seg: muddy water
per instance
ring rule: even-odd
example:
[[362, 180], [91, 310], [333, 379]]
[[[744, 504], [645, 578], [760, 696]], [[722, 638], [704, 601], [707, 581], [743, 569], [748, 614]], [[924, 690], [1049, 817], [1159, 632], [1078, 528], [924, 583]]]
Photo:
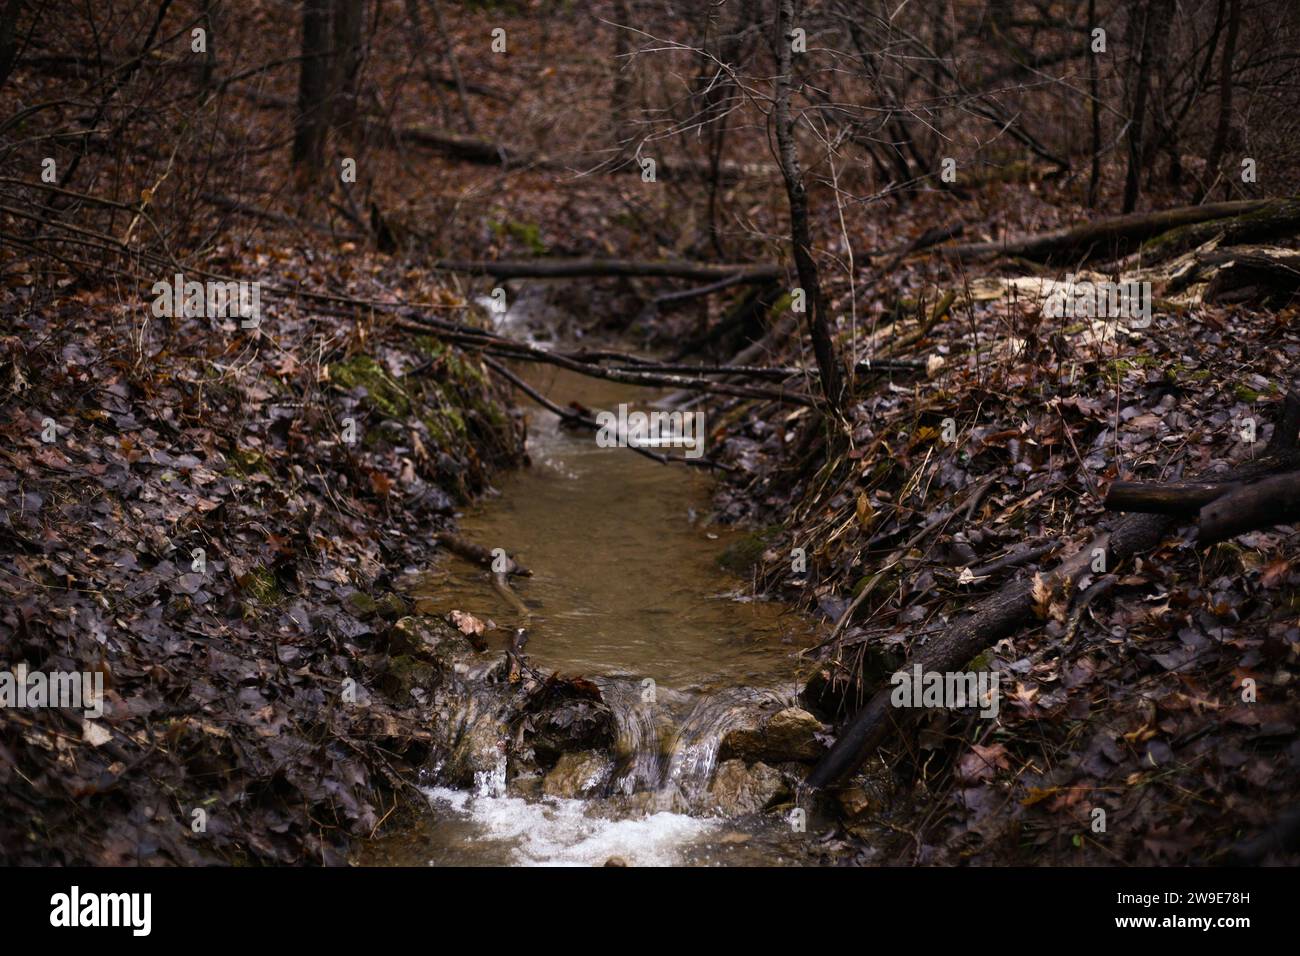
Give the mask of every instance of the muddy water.
[[[808, 838], [777, 813], [729, 820], [708, 809], [706, 794], [722, 734], [752, 708], [776, 709], [795, 701], [798, 650], [816, 640], [810, 623], [781, 606], [747, 597], [747, 582], [721, 569], [717, 558], [743, 533], [707, 523], [711, 481], [704, 469], [660, 465], [624, 449], [598, 447], [590, 433], [561, 427], [554, 416], [539, 409], [529, 415], [530, 466], [500, 479], [500, 495], [485, 500], [460, 520], [462, 535], [488, 548], [504, 547], [534, 572], [531, 578], [515, 580], [515, 589], [530, 609], [528, 656], [536, 669], [586, 677], [597, 683], [617, 717], [620, 767], [605, 798], [584, 800], [519, 795], [497, 782], [472, 793], [429, 784], [431, 816], [421, 827], [375, 846], [372, 862], [443, 865], [597, 864], [617, 856], [631, 864], [782, 864], [806, 862]], [[499, 625], [489, 636], [501, 650], [520, 615], [493, 589], [487, 573], [451, 557], [447, 566], [407, 580], [419, 611], [435, 615], [459, 609]], [[559, 405], [575, 400], [592, 409], [648, 408], [654, 393], [549, 369], [523, 368], [519, 370]]]
[[[778, 604], [746, 599], [747, 582], [720, 569], [717, 558], [743, 533], [706, 523], [711, 479], [703, 469], [657, 463], [624, 449], [598, 447], [591, 434], [558, 426], [556, 417], [540, 410], [530, 417], [529, 466], [501, 480], [500, 493], [461, 519], [462, 535], [488, 548], [504, 547], [533, 571], [532, 578], [515, 579], [515, 589], [531, 610], [529, 654], [536, 667], [589, 676], [621, 674], [684, 690], [701, 690], [795, 676], [791, 652], [808, 632], [808, 622], [790, 615]], [[516, 625], [516, 615], [493, 590], [487, 575], [458, 562], [446, 580], [432, 579], [412, 592], [438, 610], [449, 603], [504, 624]], [[648, 408], [646, 391], [565, 373], [522, 369], [555, 400], [580, 402], [590, 408]]]

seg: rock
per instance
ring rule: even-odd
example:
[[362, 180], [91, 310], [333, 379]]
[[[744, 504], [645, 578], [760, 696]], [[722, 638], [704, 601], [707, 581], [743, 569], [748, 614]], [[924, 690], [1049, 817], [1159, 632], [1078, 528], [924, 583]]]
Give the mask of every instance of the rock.
[[810, 713], [795, 706], [778, 711], [759, 727], [734, 729], [725, 735], [720, 746], [719, 757], [724, 760], [736, 758], [752, 763], [758, 761], [777, 763], [789, 761], [816, 762], [827, 748], [817, 739], [817, 735], [826, 733], [827, 729]]
[[823, 754], [827, 747], [816, 737], [828, 731], [810, 712], [792, 707], [780, 711], [768, 721], [765, 729], [767, 734], [768, 760], [817, 761]]
[[867, 791], [860, 787], [853, 786], [841, 790], [835, 795], [844, 818], [851, 820], [861, 815], [876, 811], [879, 807], [879, 802], [873, 799]]
[[748, 766], [740, 758], [721, 762], [716, 771], [709, 792], [710, 802], [714, 808], [728, 816], [739, 816], [758, 812], [787, 795], [788, 790], [779, 771], [761, 762]]
[[395, 622], [404, 617], [409, 611], [403, 598], [394, 592], [387, 592], [375, 602], [376, 611], [381, 618], [390, 622]]
[[380, 682], [380, 689], [388, 698], [400, 706], [408, 706], [412, 703], [411, 692], [417, 688], [426, 689], [434, 685], [437, 675], [436, 668], [426, 662], [408, 655], [395, 655], [387, 658]]
[[538, 773], [524, 773], [516, 776], [509, 783], [509, 791], [518, 796], [529, 798], [540, 796], [543, 779]]
[[562, 699], [552, 704], [549, 699], [532, 718], [525, 734], [525, 742], [532, 747], [541, 763], [547, 763], [565, 753], [605, 749], [613, 746], [615, 738], [614, 717], [608, 705], [599, 700]]
[[603, 866], [608, 867], [628, 867], [629, 865], [627, 861], [622, 857], [618, 856], [612, 856], [606, 860]]
[[389, 654], [427, 656], [445, 639], [436, 627], [440, 623], [429, 618], [408, 616], [401, 618], [391, 625], [387, 632]]
[[445, 770], [446, 778], [451, 785], [463, 788], [472, 788], [478, 791], [497, 788], [495, 780], [504, 788], [505, 764], [504, 743], [507, 731], [492, 715], [484, 714], [466, 728], [456, 743]]
[[613, 762], [605, 755], [594, 750], [563, 754], [542, 782], [542, 792], [549, 796], [573, 798], [590, 796], [599, 793], [608, 782], [613, 770]]

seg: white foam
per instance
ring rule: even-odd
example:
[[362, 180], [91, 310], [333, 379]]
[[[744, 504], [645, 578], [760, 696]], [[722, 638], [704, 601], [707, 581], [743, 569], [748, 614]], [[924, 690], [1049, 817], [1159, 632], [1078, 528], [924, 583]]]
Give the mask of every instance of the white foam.
[[508, 843], [512, 861], [520, 865], [543, 866], [598, 866], [616, 855], [632, 866], [666, 866], [681, 863], [681, 848], [719, 826], [717, 822], [664, 811], [637, 818], [608, 819], [588, 814], [591, 804], [581, 800], [547, 797], [535, 802], [514, 796], [485, 796], [437, 786], [424, 791], [434, 805], [470, 819], [482, 832], [479, 839]]

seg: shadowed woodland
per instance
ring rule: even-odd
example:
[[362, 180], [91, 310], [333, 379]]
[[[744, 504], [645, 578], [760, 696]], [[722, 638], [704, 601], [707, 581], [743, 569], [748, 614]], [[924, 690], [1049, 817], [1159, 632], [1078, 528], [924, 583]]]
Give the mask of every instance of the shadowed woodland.
[[[102, 715], [0, 699], [0, 859], [8, 863], [327, 865], [425, 860], [431, 786], [494, 800], [581, 801], [625, 822], [661, 811], [713, 831], [712, 862], [848, 865], [1296, 863], [1299, 851], [1300, 371], [1300, 7], [1289, 0], [722, 0], [472, 0], [0, 0], [0, 672], [81, 672], [103, 680]], [[474, 540], [462, 516], [512, 506], [512, 480], [549, 467], [536, 442], [551, 429], [584, 448], [602, 409], [578, 397], [579, 381], [610, 401], [704, 415], [703, 454], [662, 447], [600, 448], [599, 461], [637, 455], [706, 498], [654, 518], [690, 530], [736, 606], [771, 609], [794, 690], [757, 685], [750, 671], [666, 688], [649, 718], [635, 662], [602, 674], [563, 659], [563, 629], [544, 582], [577, 571], [538, 564], [518, 540]], [[891, 674], [996, 673], [1001, 706], [899, 707]], [[600, 852], [611, 864], [695, 861], [669, 850]], [[606, 607], [630, 643], [652, 632], [643, 612]], [[642, 574], [636, 557], [593, 554], [624, 581]], [[713, 607], [713, 581], [663, 601]], [[610, 482], [585, 500], [593, 513], [622, 507]], [[428, 594], [409, 582], [430, 567], [442, 576]]]

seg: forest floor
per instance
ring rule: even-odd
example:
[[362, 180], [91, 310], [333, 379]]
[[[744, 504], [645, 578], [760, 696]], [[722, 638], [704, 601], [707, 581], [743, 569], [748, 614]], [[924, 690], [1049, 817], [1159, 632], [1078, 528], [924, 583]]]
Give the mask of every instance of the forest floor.
[[[265, 283], [262, 325], [151, 317], [138, 274], [75, 279], [4, 246], [0, 344], [0, 630], [7, 656], [46, 671], [96, 669], [107, 685], [104, 720], [6, 708], [0, 716], [0, 853], [7, 863], [339, 863], [421, 797], [412, 784], [434, 746], [419, 685], [422, 651], [396, 623], [409, 612], [394, 579], [440, 558], [434, 535], [502, 469], [521, 464], [526, 415], [478, 357], [418, 328], [420, 316], [481, 322], [473, 299], [491, 288], [430, 267], [434, 255], [468, 259], [586, 256], [788, 261], [780, 179], [742, 178], [726, 199], [752, 211], [745, 228], [711, 248], [701, 223], [678, 216], [680, 183], [476, 165], [391, 143], [363, 159], [392, 249], [302, 226], [357, 230], [327, 202], [299, 202], [269, 158], [235, 177], [214, 171], [211, 190], [281, 217], [277, 222], [214, 204], [191, 236], [207, 270]], [[1032, 271], [1022, 263], [962, 267], [938, 255], [886, 253], [957, 217], [971, 238], [1035, 233], [1091, 218], [1076, 183], [1029, 177], [888, 202], [817, 208], [827, 290], [842, 349], [919, 360], [917, 372], [860, 375], [842, 427], [829, 429], [815, 410], [750, 399], [709, 400], [710, 455], [734, 470], [719, 480], [717, 519], [753, 528], [753, 546], [738, 564], [756, 588], [842, 623], [810, 665], [824, 717], [841, 720], [929, 634], [1016, 575], [1039, 575], [1107, 520], [1101, 497], [1115, 478], [1170, 479], [1239, 464], [1262, 451], [1282, 398], [1295, 384], [1300, 341], [1294, 304], [1213, 304], [1158, 296], [1149, 328], [1043, 317], [1042, 299], [1007, 281]], [[1300, 784], [1300, 578], [1294, 529], [1279, 527], [1203, 549], [1181, 528], [1148, 555], [1096, 574], [1088, 601], [1044, 585], [1035, 619], [971, 664], [1003, 675], [999, 718], [936, 711], [917, 738], [890, 740], [862, 774], [830, 794], [843, 819], [821, 844], [836, 861], [1126, 864], [1224, 862], [1232, 846], [1275, 825]], [[604, 309], [590, 324], [657, 353], [721, 322], [749, 293], [740, 287], [672, 309], [643, 309], [665, 285], [639, 280], [593, 280], [554, 299]], [[513, 114], [546, 117], [547, 35], [525, 17], [510, 20], [511, 69], [466, 62], [467, 77], [516, 99], [476, 101], [480, 124], [533, 149], [548, 142], [547, 124], [514, 125]], [[812, 365], [805, 337], [783, 322], [791, 301], [781, 288], [750, 322], [692, 357], [722, 362], [757, 340], [762, 363]], [[284, 106], [232, 94], [230, 108], [248, 130], [284, 129]], [[1041, 544], [1036, 558], [974, 579], [962, 571]], [[33, 100], [57, 88], [58, 78], [28, 71], [11, 85]], [[559, 67], [567, 82], [582, 85], [588, 66], [577, 53]], [[1294, 864], [1297, 854], [1267, 845], [1256, 858]], [[581, 150], [583, 116], [560, 129]], [[791, 570], [794, 548], [806, 549], [808, 571]], [[293, 95], [287, 73], [264, 94]], [[483, 31], [467, 13], [452, 30]]]

